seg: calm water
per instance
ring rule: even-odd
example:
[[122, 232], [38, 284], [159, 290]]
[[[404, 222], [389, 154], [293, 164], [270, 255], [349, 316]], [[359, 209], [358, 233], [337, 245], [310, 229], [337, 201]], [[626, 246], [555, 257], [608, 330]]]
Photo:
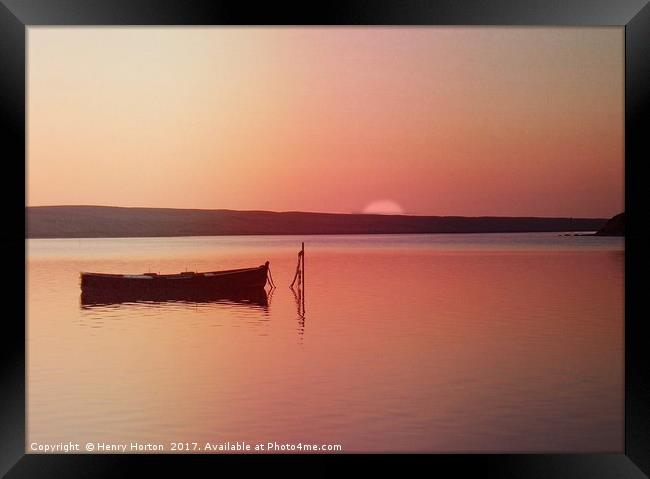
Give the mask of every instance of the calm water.
[[[307, 443], [343, 445], [343, 452], [419, 451], [438, 452], [493, 451], [623, 451], [624, 253], [621, 238], [567, 237], [548, 234], [227, 237], [27, 240], [28, 442], [188, 442]], [[222, 300], [215, 302], [126, 303], [100, 306], [80, 304], [79, 271], [126, 273], [200, 271], [261, 265], [268, 259], [277, 288], [269, 295], [268, 304]], [[301, 241], [306, 241], [306, 279], [304, 315], [290, 289]]]

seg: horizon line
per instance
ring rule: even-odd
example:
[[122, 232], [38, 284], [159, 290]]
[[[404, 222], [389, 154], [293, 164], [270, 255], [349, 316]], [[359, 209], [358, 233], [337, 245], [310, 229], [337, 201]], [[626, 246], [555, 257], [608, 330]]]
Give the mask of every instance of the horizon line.
[[26, 205], [25, 208], [62, 208], [66, 207], [71, 208], [77, 207], [90, 208], [142, 209], [170, 210], [185, 211], [223, 211], [249, 213], [267, 213], [284, 214], [289, 213], [354, 216], [398, 216], [421, 217], [460, 218], [528, 218], [551, 219], [607, 219], [624, 212], [624, 210], [614, 215], [596, 216], [592, 217], [570, 216], [526, 216], [518, 215], [514, 216], [510, 215], [469, 215], [447, 214], [424, 214], [401, 212], [403, 213], [367, 213], [362, 211], [356, 212], [332, 212], [291, 210], [279, 211], [273, 210], [251, 209], [211, 208], [167, 207], [137, 206], [123, 206], [107, 205], [85, 204], [62, 204], [60, 205]]

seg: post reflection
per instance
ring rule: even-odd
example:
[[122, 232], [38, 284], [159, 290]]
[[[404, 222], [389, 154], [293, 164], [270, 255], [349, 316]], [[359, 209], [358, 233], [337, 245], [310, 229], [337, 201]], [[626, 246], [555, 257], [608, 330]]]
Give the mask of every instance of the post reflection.
[[290, 289], [293, 295], [296, 306], [298, 319], [298, 331], [300, 335], [304, 335], [305, 325], [305, 307], [304, 290], [298, 286], [298, 288], [290, 287]]

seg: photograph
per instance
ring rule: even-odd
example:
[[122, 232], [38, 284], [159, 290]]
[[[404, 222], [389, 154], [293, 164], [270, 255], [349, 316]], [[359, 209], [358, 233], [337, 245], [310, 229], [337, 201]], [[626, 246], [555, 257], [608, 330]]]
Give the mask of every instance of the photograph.
[[25, 35], [25, 454], [148, 454], [609, 453], [625, 454], [625, 247], [626, 35], [624, 26], [435, 26], [31, 25]]

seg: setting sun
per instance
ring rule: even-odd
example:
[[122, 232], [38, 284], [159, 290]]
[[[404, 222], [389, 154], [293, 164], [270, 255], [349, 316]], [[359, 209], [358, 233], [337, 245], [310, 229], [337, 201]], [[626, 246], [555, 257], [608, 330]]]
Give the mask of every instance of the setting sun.
[[363, 212], [367, 214], [376, 214], [395, 215], [399, 215], [404, 214], [403, 208], [397, 203], [391, 200], [378, 200], [372, 202], [365, 207]]

